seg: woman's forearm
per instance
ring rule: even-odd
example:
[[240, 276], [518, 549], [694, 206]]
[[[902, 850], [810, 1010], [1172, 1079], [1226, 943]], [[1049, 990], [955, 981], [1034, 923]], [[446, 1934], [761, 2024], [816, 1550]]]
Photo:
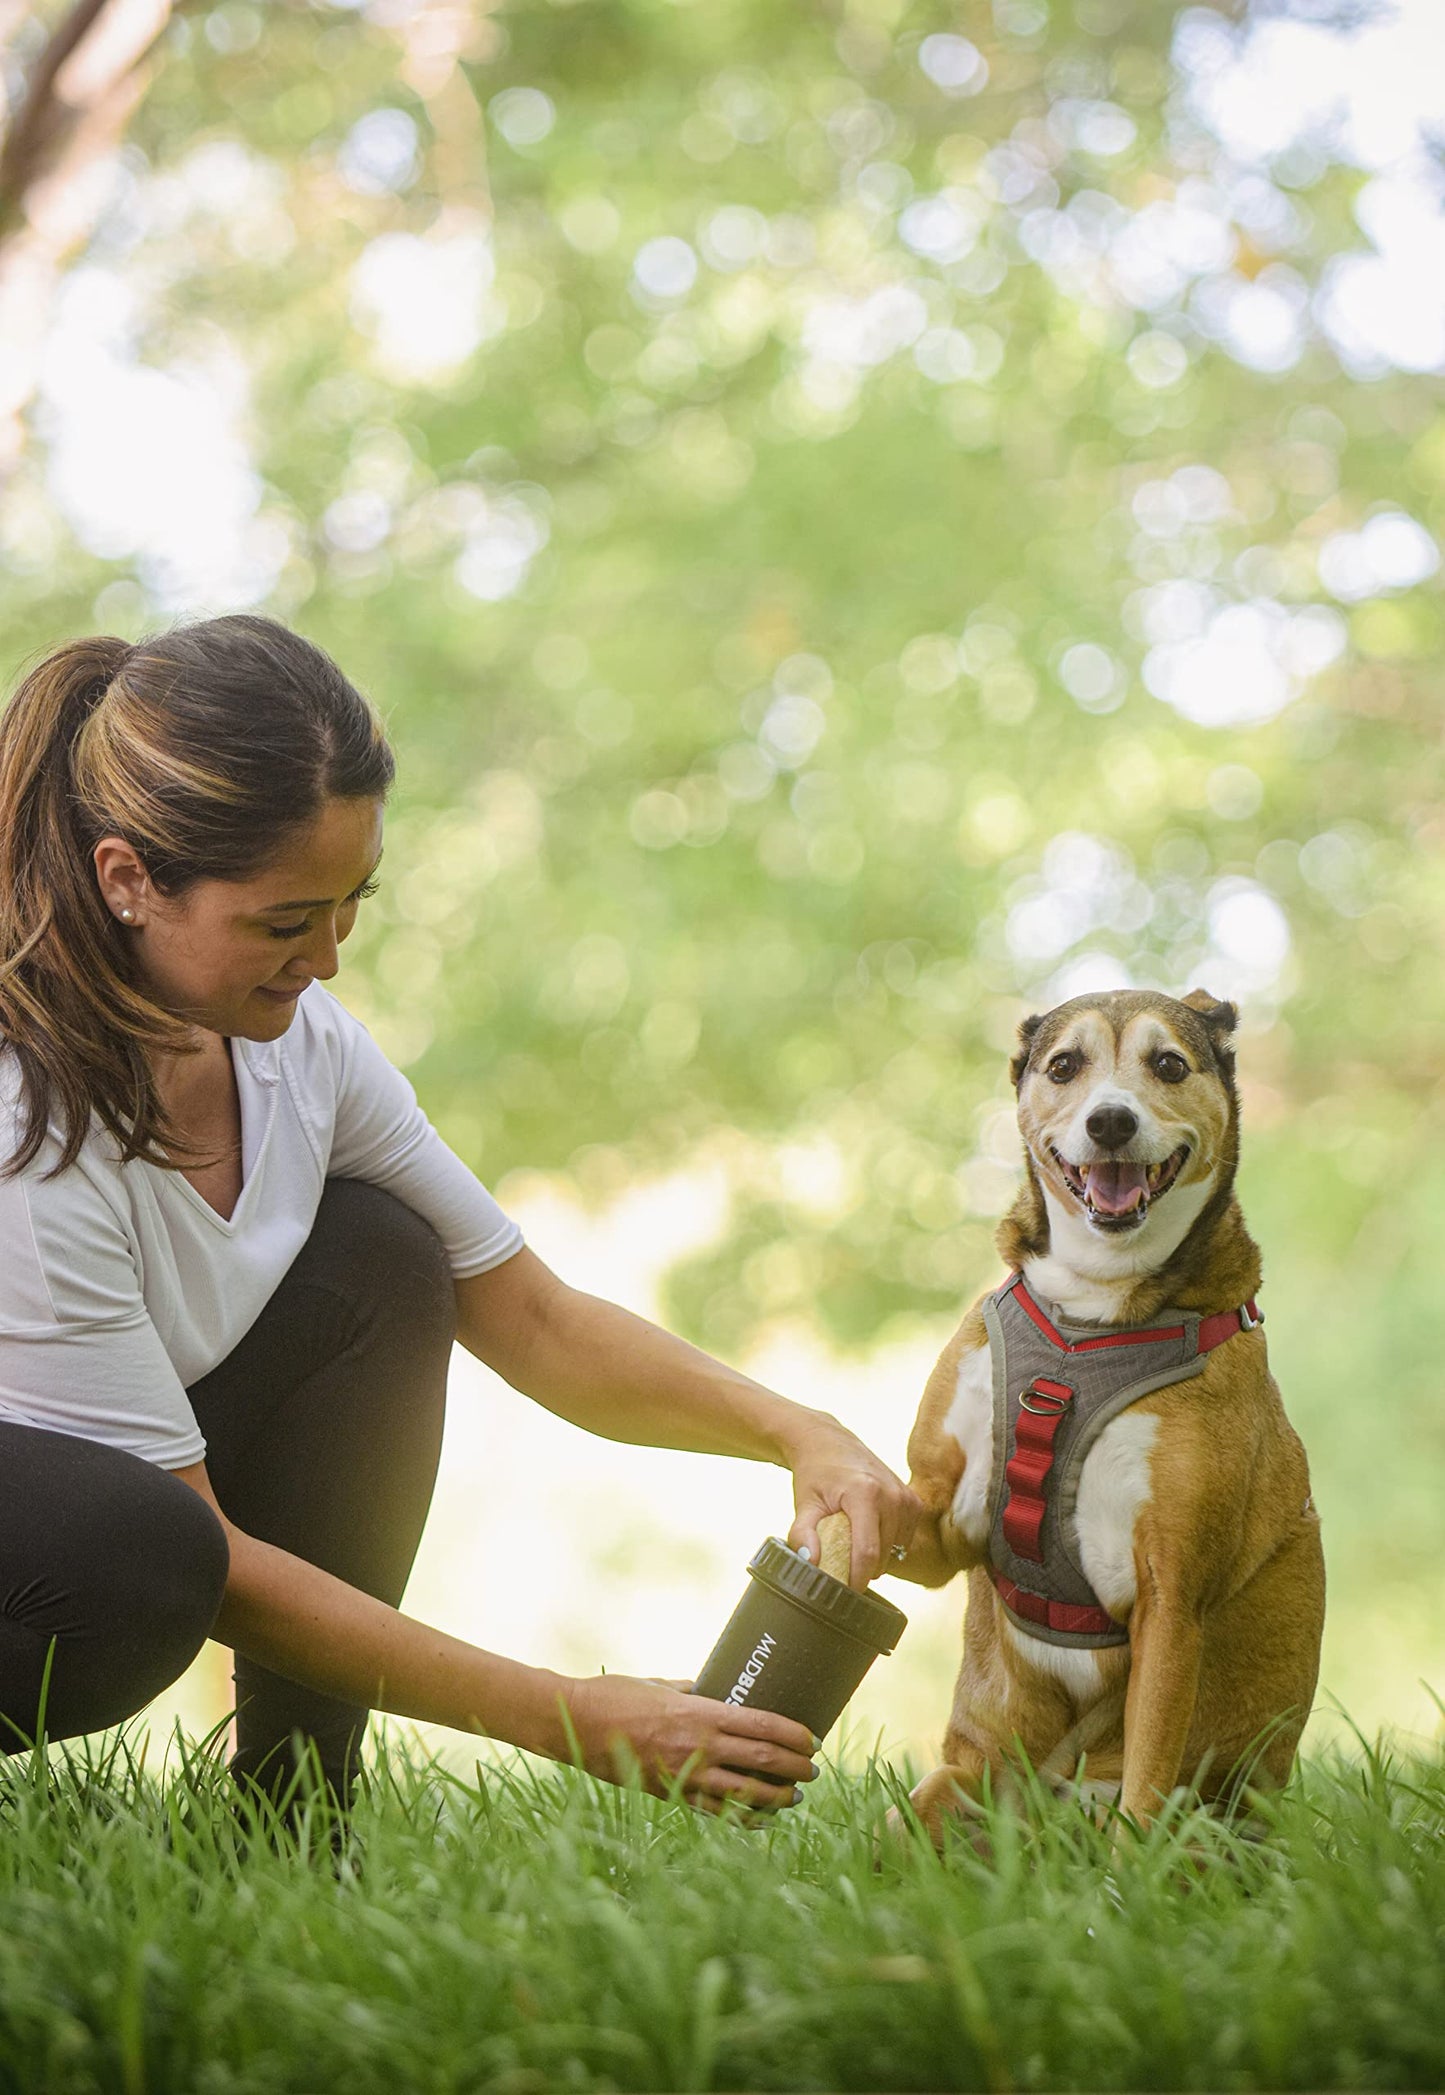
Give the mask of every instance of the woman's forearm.
[[400, 1716], [486, 1735], [556, 1759], [569, 1757], [567, 1725], [562, 1713], [564, 1691], [573, 1684], [559, 1675], [486, 1652], [405, 1615], [298, 1558], [228, 1527], [232, 1561], [225, 1597], [212, 1634], [250, 1658], [305, 1686]]
[[617, 1304], [563, 1285], [552, 1292], [533, 1327], [519, 1387], [544, 1407], [587, 1430], [617, 1441], [762, 1460], [792, 1468], [807, 1436], [829, 1428], [842, 1431], [829, 1416], [798, 1405]]
[[819, 1552], [818, 1519], [836, 1510], [849, 1514], [853, 1537], [852, 1582], [860, 1587], [876, 1576], [888, 1552], [907, 1544], [920, 1508], [901, 1481], [832, 1415], [794, 1403], [619, 1305], [567, 1286], [525, 1246], [494, 1269], [457, 1279], [458, 1335], [464, 1345], [520, 1391], [573, 1424], [617, 1441], [769, 1461], [792, 1471], [796, 1512], [788, 1537], [795, 1547]]
[[659, 1796], [680, 1794], [703, 1809], [715, 1810], [728, 1797], [754, 1808], [773, 1809], [796, 1800], [795, 1784], [813, 1778], [806, 1728], [769, 1711], [727, 1706], [662, 1683], [614, 1674], [579, 1680], [523, 1665], [479, 1649], [400, 1613], [312, 1565], [237, 1529], [221, 1513], [203, 1463], [173, 1472], [210, 1504], [224, 1528], [231, 1557], [225, 1593], [212, 1634], [289, 1679], [359, 1704], [504, 1741], [618, 1782], [639, 1779]]

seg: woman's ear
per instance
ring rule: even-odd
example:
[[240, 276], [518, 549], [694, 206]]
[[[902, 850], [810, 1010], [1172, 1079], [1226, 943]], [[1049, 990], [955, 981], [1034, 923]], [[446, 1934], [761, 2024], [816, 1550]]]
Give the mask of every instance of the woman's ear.
[[118, 916], [122, 909], [130, 909], [127, 924], [139, 919], [147, 897], [147, 874], [134, 847], [122, 836], [103, 836], [90, 854], [103, 901], [113, 916]]

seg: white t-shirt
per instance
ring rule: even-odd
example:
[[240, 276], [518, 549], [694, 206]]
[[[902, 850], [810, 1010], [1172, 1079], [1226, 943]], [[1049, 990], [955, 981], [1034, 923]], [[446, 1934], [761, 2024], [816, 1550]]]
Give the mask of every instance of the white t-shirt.
[[[365, 1029], [318, 981], [301, 994], [288, 1032], [274, 1042], [231, 1041], [241, 1111], [243, 1189], [231, 1219], [222, 1218], [181, 1174], [135, 1160], [122, 1166], [115, 1141], [95, 1122], [75, 1165], [53, 1178], [42, 1177], [61, 1153], [55, 1129], [25, 1172], [0, 1180], [0, 1417], [106, 1443], [170, 1469], [200, 1461], [205, 1446], [185, 1390], [227, 1356], [254, 1322], [310, 1235], [327, 1176], [353, 1177], [390, 1190], [430, 1222], [445, 1245], [456, 1278], [488, 1271], [522, 1248], [522, 1232], [430, 1125], [407, 1079], [390, 1064]], [[18, 1147], [19, 1074], [14, 1056], [0, 1052], [0, 1157]]]

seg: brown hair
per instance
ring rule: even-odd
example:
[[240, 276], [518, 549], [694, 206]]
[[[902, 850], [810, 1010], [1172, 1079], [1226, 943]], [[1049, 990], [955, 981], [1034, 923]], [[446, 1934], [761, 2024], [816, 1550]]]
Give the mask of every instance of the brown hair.
[[91, 853], [102, 836], [117, 835], [132, 845], [157, 890], [174, 897], [204, 879], [242, 880], [252, 876], [333, 798], [385, 797], [395, 763], [377, 715], [322, 651], [269, 618], [232, 614], [185, 626], [133, 645], [107, 635], [77, 640], [52, 652], [26, 676], [0, 719], [0, 1051], [18, 1061], [25, 1108], [23, 1134], [2, 1175], [21, 1170], [37, 1156], [53, 1119], [62, 1134], [58, 1172], [76, 1161], [94, 1114], [120, 1144], [121, 1157], [170, 1166], [188, 1153], [158, 1099], [149, 1054], [191, 1046], [191, 1027], [149, 999], [132, 965], [125, 935], [102, 898]]

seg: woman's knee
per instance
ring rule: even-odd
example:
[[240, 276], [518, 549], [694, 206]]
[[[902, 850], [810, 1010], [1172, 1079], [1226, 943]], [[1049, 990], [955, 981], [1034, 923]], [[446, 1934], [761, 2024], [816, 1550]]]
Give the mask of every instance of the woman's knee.
[[93, 1503], [83, 1563], [70, 1567], [72, 1607], [92, 1627], [82, 1640], [91, 1650], [104, 1645], [125, 1657], [133, 1672], [132, 1706], [136, 1709], [185, 1670], [207, 1639], [220, 1611], [229, 1573], [229, 1547], [223, 1525], [208, 1502], [178, 1478], [149, 1464], [140, 1464], [141, 1475], [129, 1477], [122, 1488]]
[[51, 1738], [73, 1736], [124, 1720], [184, 1671], [209, 1634], [219, 1611], [230, 1566], [225, 1531], [209, 1504], [181, 1481], [143, 1461], [99, 1444], [44, 1434], [43, 1471], [30, 1485], [48, 1485], [23, 1533], [12, 1531], [0, 1581], [0, 1726], [0, 1750], [17, 1751], [17, 1739], [33, 1737], [42, 1719]]
[[184, 1653], [177, 1671], [188, 1664], [210, 1633], [222, 1605], [230, 1567], [229, 1546], [223, 1524], [207, 1500], [169, 1472], [153, 1470], [156, 1486], [142, 1517], [149, 1561], [142, 1565], [132, 1556], [123, 1598], [136, 1622], [148, 1626], [157, 1644]]
[[312, 1236], [312, 1248], [331, 1251], [353, 1276], [366, 1275], [372, 1298], [387, 1297], [420, 1322], [435, 1325], [450, 1339], [456, 1326], [455, 1287], [445, 1246], [429, 1222], [396, 1195], [361, 1180], [327, 1179]]

